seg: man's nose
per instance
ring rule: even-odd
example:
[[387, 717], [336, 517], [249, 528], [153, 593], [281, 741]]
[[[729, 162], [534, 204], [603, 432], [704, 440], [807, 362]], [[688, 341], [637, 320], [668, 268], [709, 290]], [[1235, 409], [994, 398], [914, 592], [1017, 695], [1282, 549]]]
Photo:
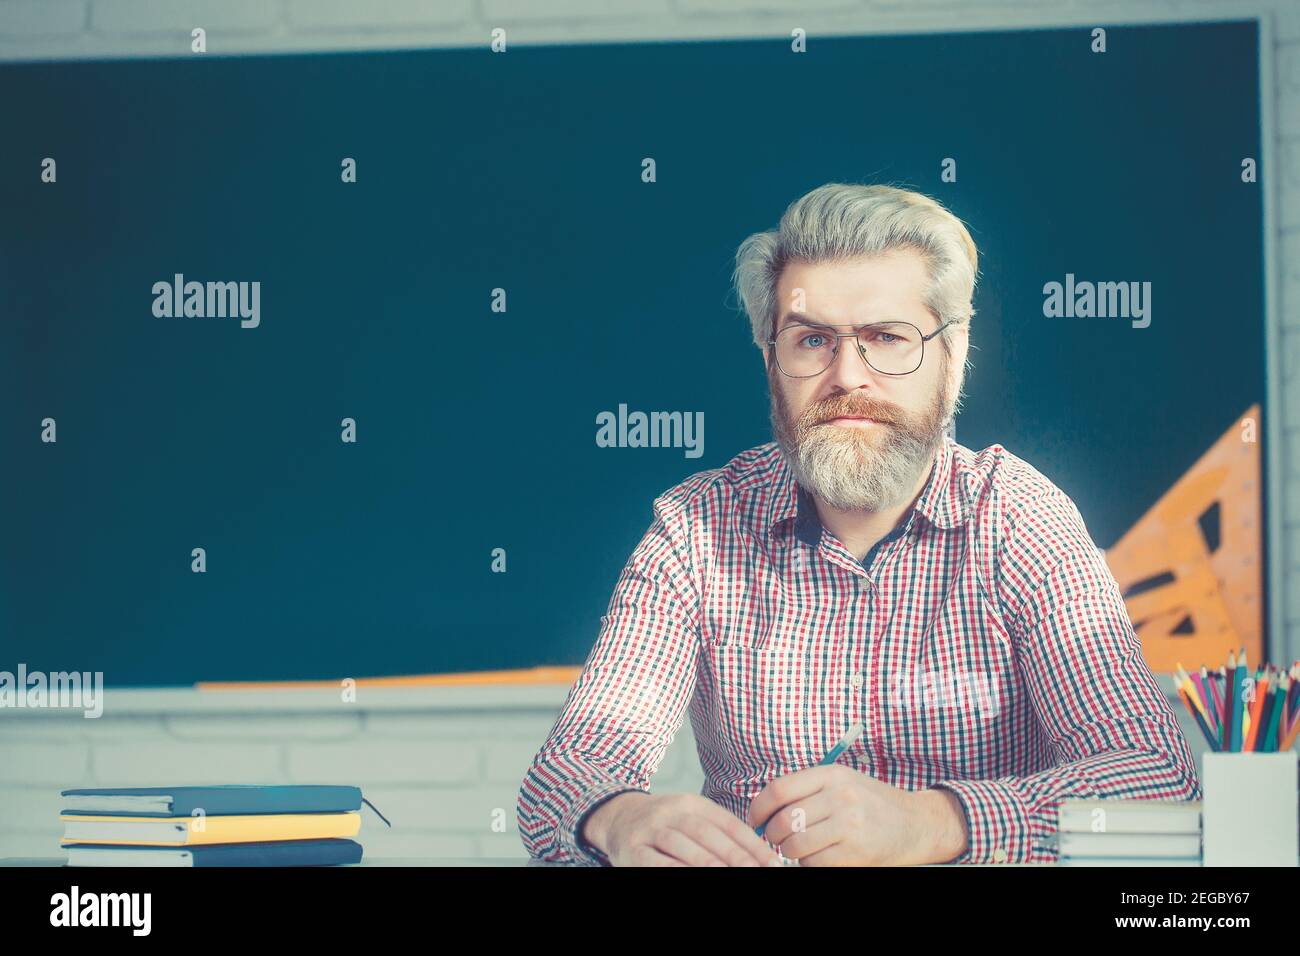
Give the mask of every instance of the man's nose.
[[828, 381], [822, 384], [832, 384], [838, 386], [847, 392], [858, 388], [865, 384], [875, 384], [874, 372], [869, 366], [862, 355], [860, 341], [856, 338], [842, 338], [830, 365], [823, 374]]

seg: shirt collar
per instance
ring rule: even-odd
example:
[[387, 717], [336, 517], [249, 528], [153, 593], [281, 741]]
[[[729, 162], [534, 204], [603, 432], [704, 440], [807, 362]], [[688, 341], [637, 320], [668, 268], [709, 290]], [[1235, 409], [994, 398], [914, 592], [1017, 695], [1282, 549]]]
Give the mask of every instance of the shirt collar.
[[[969, 519], [969, 510], [958, 468], [953, 439], [945, 433], [929, 477], [912, 510], [936, 527], [947, 530], [963, 525]], [[792, 519], [795, 523], [795, 532], [807, 540], [820, 535], [821, 523], [811, 494], [796, 482], [785, 457], [779, 448], [773, 477], [768, 532], [773, 535], [780, 533]], [[910, 525], [910, 514], [900, 524], [900, 528]]]

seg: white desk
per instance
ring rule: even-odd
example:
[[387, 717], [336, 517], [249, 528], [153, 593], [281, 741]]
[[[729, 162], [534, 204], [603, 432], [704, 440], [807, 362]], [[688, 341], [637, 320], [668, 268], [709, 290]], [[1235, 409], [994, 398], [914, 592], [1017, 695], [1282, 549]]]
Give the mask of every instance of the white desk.
[[[432, 867], [439, 866], [462, 867], [512, 867], [535, 866], [566, 866], [567, 864], [542, 862], [528, 859], [510, 858], [400, 858], [364, 857], [359, 864], [345, 865], [345, 868], [368, 867]], [[43, 858], [0, 858], [0, 867], [60, 867], [66, 864], [66, 857], [47, 857]], [[78, 869], [101, 869], [97, 867], [78, 867]]]
[[[564, 867], [572, 864], [543, 862], [529, 859], [509, 858], [453, 858], [449, 857], [425, 858], [417, 857], [405, 858], [363, 857], [362, 862], [334, 868], [385, 867]], [[66, 858], [0, 858], [0, 867], [58, 867], [66, 865]], [[926, 866], [938, 866], [959, 869], [979, 867], [1056, 866], [1055, 863], [989, 863], [985, 864], [931, 864]], [[102, 869], [90, 867], [78, 867], [79, 870]]]

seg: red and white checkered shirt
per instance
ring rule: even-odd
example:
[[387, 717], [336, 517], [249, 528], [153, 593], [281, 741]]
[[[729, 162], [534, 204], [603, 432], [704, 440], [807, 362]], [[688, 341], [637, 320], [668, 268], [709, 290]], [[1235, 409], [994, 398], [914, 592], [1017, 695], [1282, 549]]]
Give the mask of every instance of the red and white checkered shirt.
[[698, 472], [654, 500], [652, 523], [621, 573], [591, 653], [523, 782], [517, 805], [520, 834], [532, 857], [591, 865], [607, 861], [576, 835], [586, 813], [617, 792], [649, 789], [651, 779], [688, 711], [705, 780], [702, 794], [743, 818], [753, 798], [774, 778], [815, 765], [855, 721], [866, 730], [837, 762], [909, 791], [942, 786], [958, 798], [968, 817], [970, 846], [955, 862], [1055, 861], [1058, 805], [1063, 798], [1201, 799], [1195, 763], [1173, 711], [1146, 664], [1117, 585], [1071, 499], [1033, 467], [996, 444], [977, 453], [946, 437], [926, 486], [894, 531], [860, 563], [820, 522], [810, 497], [796, 482], [774, 441], [745, 451], [721, 468]]

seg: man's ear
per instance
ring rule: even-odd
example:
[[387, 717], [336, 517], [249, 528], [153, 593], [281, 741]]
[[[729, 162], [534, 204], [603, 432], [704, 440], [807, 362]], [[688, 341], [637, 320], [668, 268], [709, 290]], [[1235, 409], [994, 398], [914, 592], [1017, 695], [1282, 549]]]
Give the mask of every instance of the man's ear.
[[956, 398], [960, 396], [960, 390], [963, 385], [969, 345], [969, 326], [963, 325], [954, 327], [948, 337], [948, 343], [950, 350], [950, 359], [948, 367], [948, 393]]

